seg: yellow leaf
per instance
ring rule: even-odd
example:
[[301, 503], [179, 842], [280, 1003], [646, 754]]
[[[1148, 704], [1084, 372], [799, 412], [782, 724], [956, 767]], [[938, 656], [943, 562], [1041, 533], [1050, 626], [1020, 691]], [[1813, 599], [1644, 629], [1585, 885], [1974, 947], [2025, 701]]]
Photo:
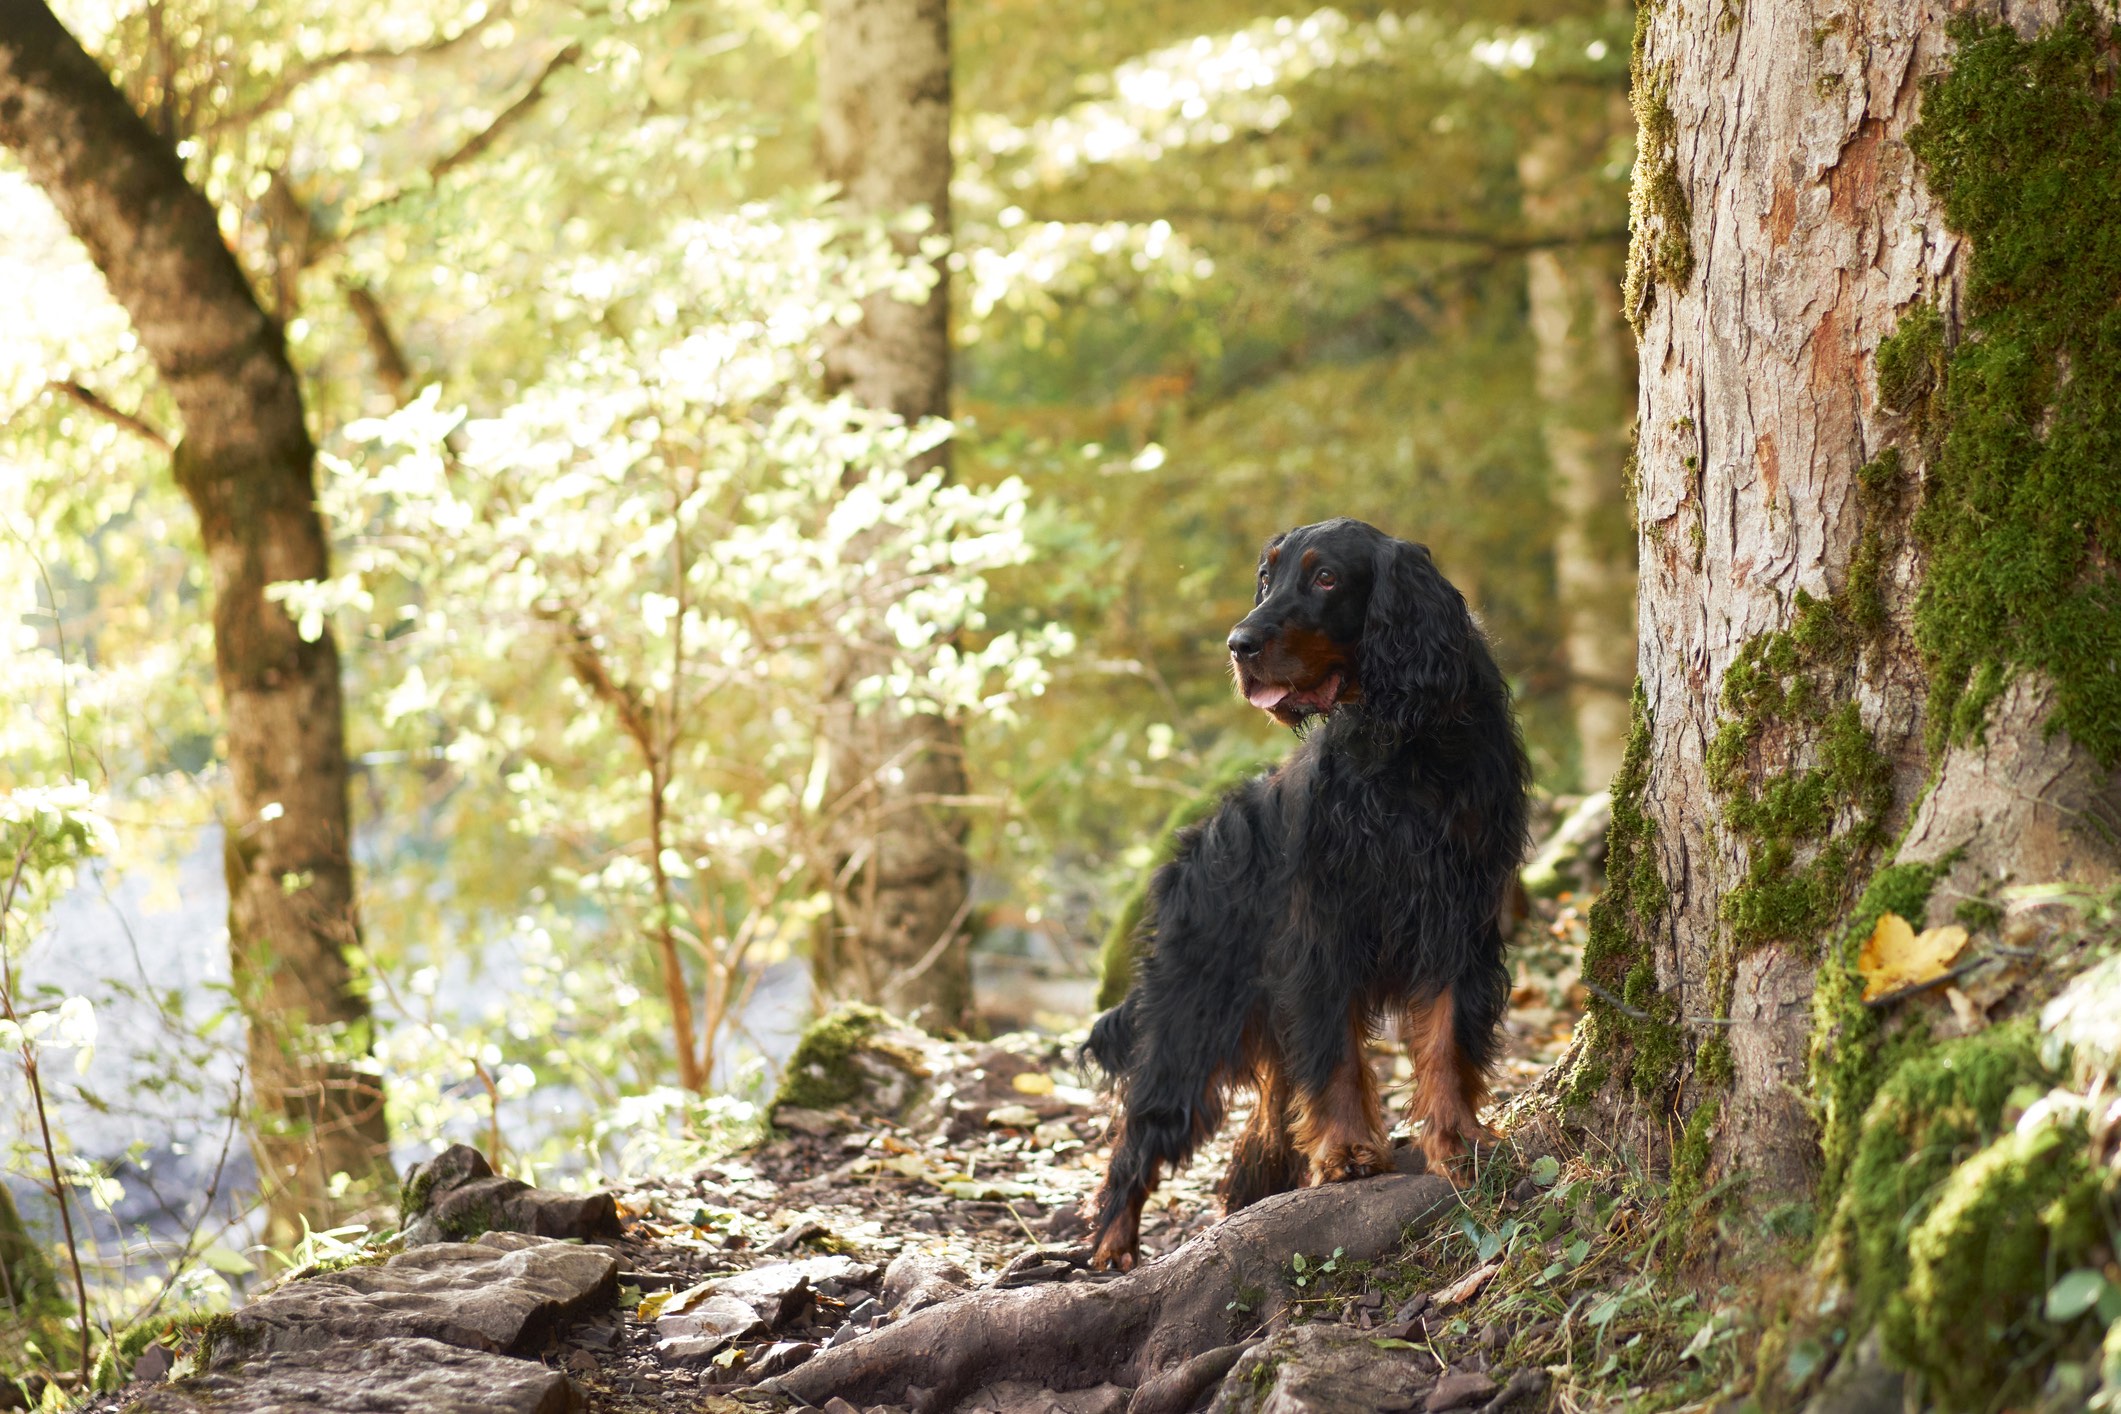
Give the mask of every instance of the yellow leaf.
[[1026, 1072], [1017, 1075], [1011, 1080], [1012, 1087], [1019, 1093], [1036, 1096], [1052, 1094], [1056, 1085], [1050, 1076], [1042, 1072]]
[[1935, 980], [1946, 973], [1969, 939], [1965, 928], [1953, 924], [1916, 933], [1907, 919], [1889, 911], [1881, 916], [1858, 956], [1858, 970], [1864, 981], [1863, 1000], [1869, 1002], [1898, 991]]

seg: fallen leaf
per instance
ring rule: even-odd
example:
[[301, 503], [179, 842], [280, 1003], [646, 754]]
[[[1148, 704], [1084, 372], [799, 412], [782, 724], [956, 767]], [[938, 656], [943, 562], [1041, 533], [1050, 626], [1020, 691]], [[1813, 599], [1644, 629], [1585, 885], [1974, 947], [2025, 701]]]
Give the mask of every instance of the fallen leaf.
[[938, 1186], [947, 1196], [970, 1201], [1004, 1201], [1037, 1197], [1038, 1189], [1025, 1183], [987, 1180], [942, 1181]]
[[1494, 1261], [1480, 1267], [1450, 1286], [1438, 1292], [1434, 1299], [1438, 1305], [1451, 1305], [1462, 1304], [1470, 1300], [1501, 1271], [1501, 1261]]
[[1021, 1104], [1009, 1104], [994, 1108], [986, 1114], [986, 1124], [990, 1127], [1001, 1127], [1027, 1129], [1035, 1128], [1039, 1122], [1039, 1117], [1031, 1107]]
[[1955, 924], [1925, 930], [1918, 935], [1907, 920], [1896, 913], [1886, 912], [1879, 919], [1858, 957], [1858, 970], [1864, 981], [1863, 1000], [1867, 1002], [1944, 976], [1968, 940], [1967, 929]]
[[1042, 1072], [1025, 1072], [1012, 1077], [1011, 1086], [1019, 1093], [1035, 1096], [1050, 1095], [1055, 1091], [1055, 1083], [1050, 1076]]

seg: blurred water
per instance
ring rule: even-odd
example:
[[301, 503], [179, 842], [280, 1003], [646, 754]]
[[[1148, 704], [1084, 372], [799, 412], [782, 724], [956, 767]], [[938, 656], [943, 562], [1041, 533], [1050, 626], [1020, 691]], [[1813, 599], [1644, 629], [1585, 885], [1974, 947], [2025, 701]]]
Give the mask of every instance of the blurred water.
[[[240, 1077], [241, 1031], [230, 1004], [220, 828], [210, 825], [177, 864], [172, 888], [138, 875], [87, 874], [52, 908], [44, 930], [23, 956], [18, 980], [30, 1008], [82, 994], [95, 1001], [100, 1035], [88, 1073], [76, 1076], [68, 1052], [52, 1052], [44, 1071], [49, 1107], [64, 1150], [114, 1168], [124, 1196], [92, 1219], [99, 1242], [116, 1248], [184, 1236], [209, 1206], [213, 1222], [225, 1221], [254, 1184], [254, 1168], [244, 1139], [228, 1127]], [[811, 1009], [811, 991], [806, 966], [793, 960], [767, 970], [743, 1014], [743, 1025], [775, 1073], [793, 1049]], [[439, 1017], [481, 1015], [520, 975], [504, 938], [480, 958], [454, 958], [439, 970], [434, 1002]], [[512, 1145], [526, 1149], [579, 1122], [588, 1102], [566, 1086], [547, 1085], [503, 1105], [502, 1120]], [[28, 1221], [46, 1231], [57, 1221], [31, 1167], [5, 1175]], [[482, 1137], [470, 1134], [401, 1136], [392, 1157], [401, 1170], [453, 1139]], [[10, 1066], [0, 1102], [27, 1121], [26, 1089]], [[378, 998], [378, 1029], [407, 1023]], [[249, 1235], [239, 1227], [229, 1245], [241, 1246]]]

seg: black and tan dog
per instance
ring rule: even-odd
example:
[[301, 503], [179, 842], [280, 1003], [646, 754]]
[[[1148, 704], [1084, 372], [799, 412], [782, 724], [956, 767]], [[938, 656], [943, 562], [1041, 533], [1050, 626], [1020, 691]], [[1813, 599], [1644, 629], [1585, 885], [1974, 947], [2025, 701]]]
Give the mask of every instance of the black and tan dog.
[[1278, 769], [1233, 789], [1212, 816], [1180, 833], [1176, 857], [1153, 878], [1134, 987], [1095, 1024], [1085, 1050], [1116, 1082], [1121, 1103], [1114, 1150], [1095, 1212], [1093, 1264], [1126, 1269], [1136, 1261], [1141, 1207], [1165, 1170], [1184, 1162], [1221, 1125], [1230, 1091], [1251, 1088], [1258, 1098], [1220, 1190], [1226, 1212], [1296, 1186], [1356, 1178], [1391, 1167], [1387, 1132], [1364, 1041], [1388, 1017], [1401, 1022], [1417, 1079], [1412, 1111], [1429, 1164], [1442, 1171], [1486, 1134], [1479, 1119], [1509, 988], [1498, 912], [1525, 847], [1528, 768], [1504, 681], [1461, 595], [1435, 568], [1426, 549], [1346, 518], [1289, 531], [1268, 543], [1260, 562], [1256, 606], [1226, 640], [1241, 694], [1304, 737]]

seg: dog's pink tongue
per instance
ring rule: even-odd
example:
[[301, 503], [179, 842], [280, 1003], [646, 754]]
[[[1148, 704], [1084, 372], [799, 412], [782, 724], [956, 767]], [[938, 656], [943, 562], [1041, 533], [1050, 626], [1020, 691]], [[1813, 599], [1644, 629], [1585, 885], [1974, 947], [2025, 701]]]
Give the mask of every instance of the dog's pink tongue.
[[1290, 687], [1281, 685], [1262, 684], [1251, 689], [1247, 694], [1247, 700], [1255, 707], [1265, 711], [1272, 711], [1291, 691]]

